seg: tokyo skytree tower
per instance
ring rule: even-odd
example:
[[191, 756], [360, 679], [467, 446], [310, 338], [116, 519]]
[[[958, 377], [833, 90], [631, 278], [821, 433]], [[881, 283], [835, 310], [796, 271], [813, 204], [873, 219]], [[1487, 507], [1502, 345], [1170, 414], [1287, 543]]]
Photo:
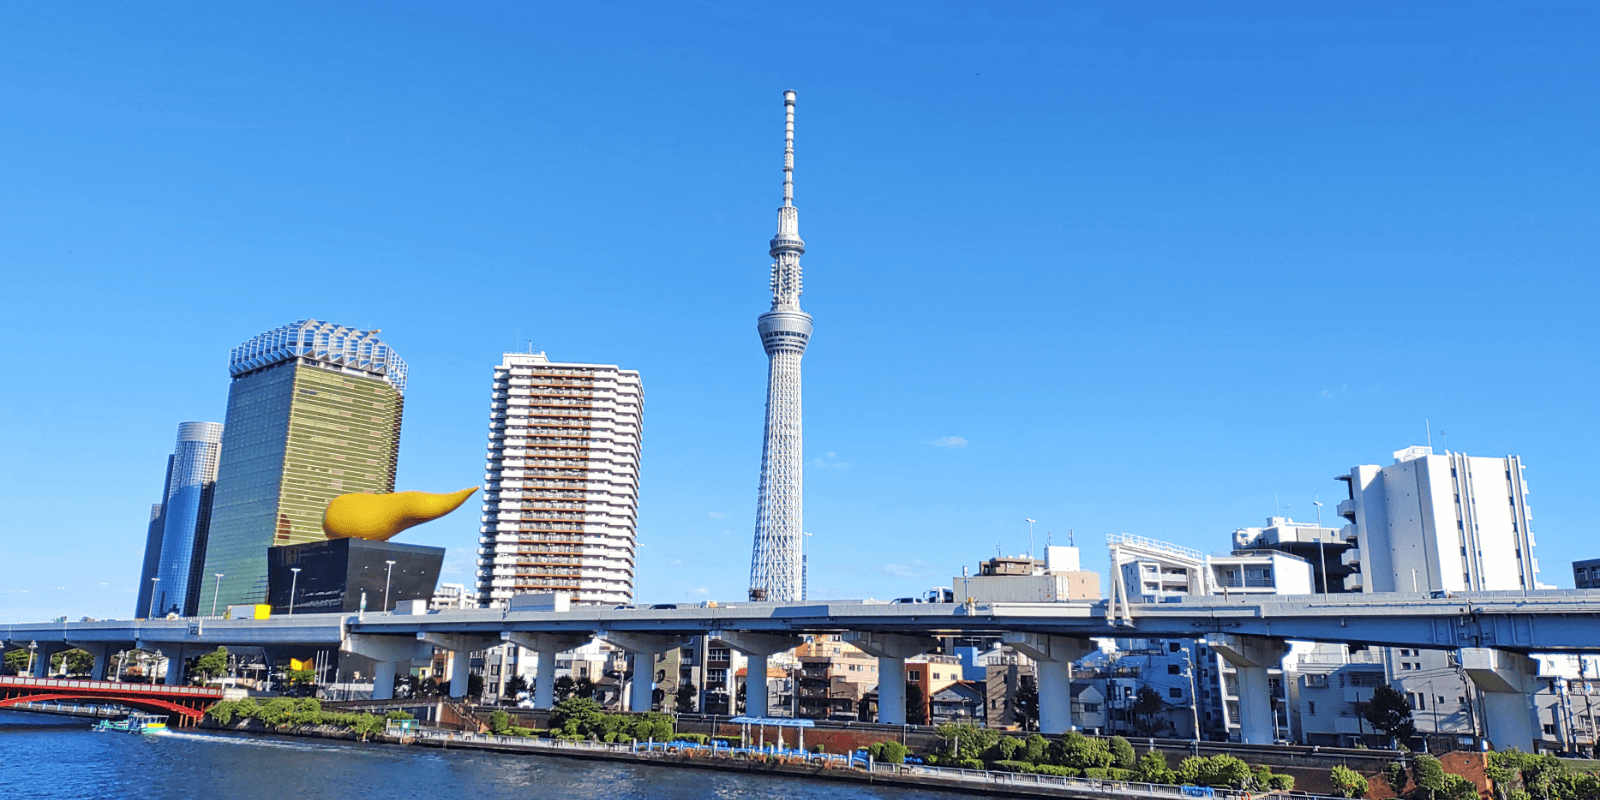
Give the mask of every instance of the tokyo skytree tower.
[[772, 308], [758, 318], [758, 331], [770, 362], [764, 443], [751, 574], [750, 599], [792, 603], [803, 598], [802, 551], [802, 487], [801, 360], [813, 329], [812, 318], [800, 309], [802, 283], [800, 259], [805, 247], [799, 236], [797, 210], [793, 204], [793, 147], [795, 91], [784, 91], [786, 126], [783, 172], [783, 203], [778, 212], [777, 235], [770, 241]]

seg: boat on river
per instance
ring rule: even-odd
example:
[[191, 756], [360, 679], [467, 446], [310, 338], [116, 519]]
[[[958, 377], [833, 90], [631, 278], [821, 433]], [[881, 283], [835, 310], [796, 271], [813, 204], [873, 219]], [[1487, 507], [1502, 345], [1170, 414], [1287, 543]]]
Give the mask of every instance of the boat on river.
[[154, 734], [166, 733], [167, 729], [167, 717], [163, 715], [136, 712], [117, 720], [100, 720], [93, 726], [93, 730], [101, 732], [112, 732]]

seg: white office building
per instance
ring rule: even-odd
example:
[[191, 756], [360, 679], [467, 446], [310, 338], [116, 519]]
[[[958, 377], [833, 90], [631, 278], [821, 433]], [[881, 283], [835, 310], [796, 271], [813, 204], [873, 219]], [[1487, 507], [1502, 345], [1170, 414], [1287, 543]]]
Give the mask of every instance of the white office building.
[[1528, 492], [1519, 457], [1490, 458], [1451, 453], [1435, 456], [1430, 447], [1411, 447], [1396, 452], [1390, 466], [1361, 465], [1339, 478], [1349, 484], [1349, 498], [1338, 505], [1338, 512], [1351, 522], [1345, 533], [1355, 535], [1361, 577], [1369, 592], [1414, 592], [1515, 590], [1540, 588], [1526, 496]]
[[552, 362], [542, 353], [508, 353], [494, 371], [477, 585], [479, 605], [504, 606], [515, 593], [564, 593], [576, 604], [620, 604], [633, 602], [636, 559], [636, 521], [640, 467], [643, 396], [639, 373], [612, 365]]

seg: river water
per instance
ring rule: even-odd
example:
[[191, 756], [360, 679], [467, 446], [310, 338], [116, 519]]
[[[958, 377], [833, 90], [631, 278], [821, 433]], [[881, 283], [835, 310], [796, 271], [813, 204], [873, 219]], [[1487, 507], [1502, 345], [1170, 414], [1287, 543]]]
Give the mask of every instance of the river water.
[[88, 720], [0, 710], [0, 789], [14, 790], [13, 797], [82, 798], [178, 798], [290, 800], [367, 797], [489, 800], [493, 798], [559, 798], [563, 800], [630, 798], [669, 800], [695, 798], [780, 800], [953, 798], [957, 795], [735, 773], [535, 756], [477, 753], [246, 734], [173, 732], [160, 736], [94, 733]]

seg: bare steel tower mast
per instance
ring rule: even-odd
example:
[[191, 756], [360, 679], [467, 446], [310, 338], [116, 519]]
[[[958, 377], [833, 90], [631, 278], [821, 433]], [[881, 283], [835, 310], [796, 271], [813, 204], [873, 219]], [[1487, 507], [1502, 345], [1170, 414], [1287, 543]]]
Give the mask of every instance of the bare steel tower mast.
[[805, 248], [798, 232], [798, 214], [793, 202], [793, 147], [795, 91], [784, 91], [786, 124], [783, 175], [783, 203], [779, 210], [777, 234], [770, 242], [772, 303], [769, 311], [758, 317], [758, 330], [770, 363], [764, 443], [751, 574], [750, 598], [787, 602], [802, 600], [802, 487], [801, 360], [813, 329], [812, 318], [800, 309], [802, 278], [800, 260]]

